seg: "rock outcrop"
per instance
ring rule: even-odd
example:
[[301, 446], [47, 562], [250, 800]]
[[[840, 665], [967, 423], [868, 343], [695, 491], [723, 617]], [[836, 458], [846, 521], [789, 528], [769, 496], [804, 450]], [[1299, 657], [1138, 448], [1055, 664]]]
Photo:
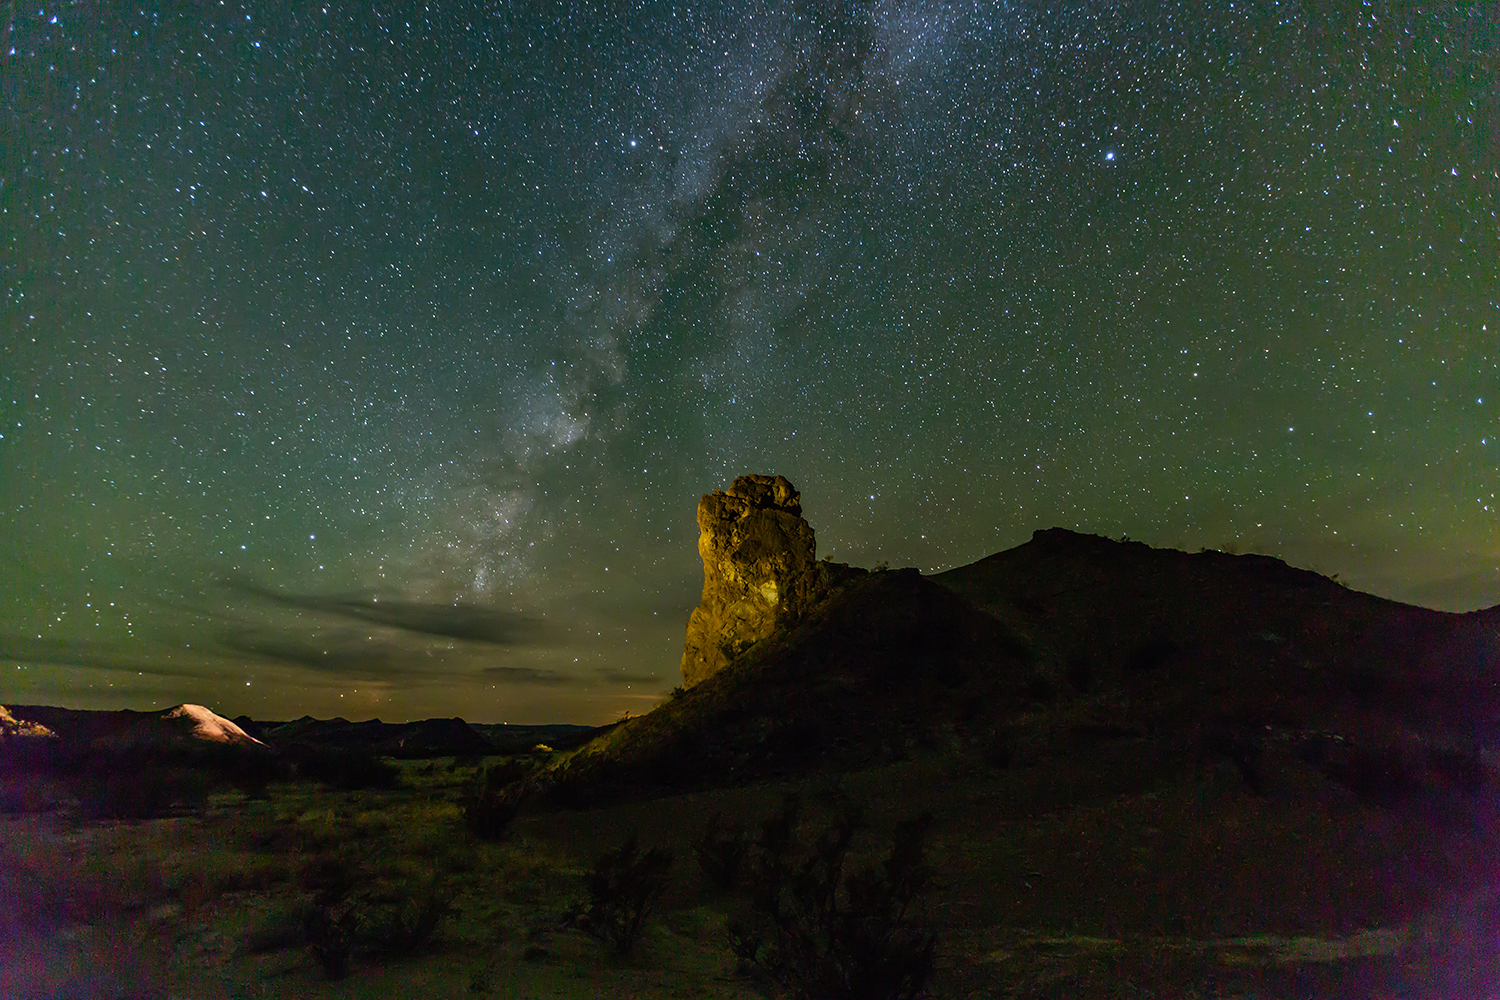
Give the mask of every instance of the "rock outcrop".
[[696, 512], [700, 529], [699, 552], [704, 564], [704, 585], [701, 602], [690, 617], [681, 667], [684, 685], [691, 687], [717, 672], [748, 647], [794, 621], [829, 591], [836, 566], [816, 563], [814, 531], [801, 516], [800, 495], [783, 476], [749, 475], [737, 478], [729, 489], [703, 496]]
[[10, 738], [39, 737], [55, 737], [55, 733], [43, 724], [14, 717], [5, 706], [0, 705], [0, 743]]
[[174, 723], [174, 727], [187, 728], [193, 738], [210, 742], [230, 744], [264, 746], [261, 741], [249, 735], [235, 722], [220, 716], [203, 706], [192, 704], [182, 704], [166, 711], [161, 717], [167, 720], [181, 720]]

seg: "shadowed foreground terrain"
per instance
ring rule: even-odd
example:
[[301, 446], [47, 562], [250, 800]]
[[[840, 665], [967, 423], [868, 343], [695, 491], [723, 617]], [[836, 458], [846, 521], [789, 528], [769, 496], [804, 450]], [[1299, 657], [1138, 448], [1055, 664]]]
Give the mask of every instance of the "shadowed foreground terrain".
[[[56, 735], [5, 738], [0, 808], [0, 996], [722, 997], [811, 994], [746, 936], [767, 913], [764, 881], [776, 882], [775, 819], [794, 795], [808, 857], [850, 816], [845, 870], [894, 875], [903, 822], [927, 813], [918, 895], [880, 944], [920, 965], [920, 944], [932, 942], [931, 997], [1486, 997], [1500, 984], [1500, 856], [1496, 806], [1500, 609], [1455, 616], [1378, 599], [1266, 557], [1177, 552], [1052, 530], [1019, 547], [931, 579], [907, 570], [861, 576], [703, 681], [576, 747], [523, 735], [502, 750], [483, 728], [440, 719], [403, 737], [365, 724], [240, 724], [262, 747], [124, 739], [100, 720], [69, 735], [67, 712], [11, 706], [14, 718], [47, 725]], [[631, 838], [672, 856], [661, 879], [619, 862], [651, 890], [638, 937], [626, 949], [601, 931], [629, 888], [602, 882], [596, 861]], [[851, 880], [835, 883], [836, 905], [868, 925], [876, 909]]]

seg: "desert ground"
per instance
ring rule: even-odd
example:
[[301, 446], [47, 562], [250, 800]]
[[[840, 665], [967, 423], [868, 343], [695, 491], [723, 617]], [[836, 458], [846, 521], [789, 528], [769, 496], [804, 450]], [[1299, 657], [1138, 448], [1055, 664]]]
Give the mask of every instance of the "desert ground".
[[[1482, 836], [1494, 804], [1472, 803], [1444, 827], [1332, 793], [1312, 806], [1294, 766], [1274, 774], [1265, 795], [1252, 794], [1228, 764], [1174, 759], [1144, 741], [1124, 739], [1055, 759], [997, 765], [917, 746], [905, 758], [851, 773], [703, 792], [590, 809], [522, 812], [497, 841], [477, 838], [464, 821], [463, 804], [485, 771], [506, 759], [399, 761], [395, 787], [343, 790], [312, 781], [271, 782], [262, 793], [212, 787], [147, 819], [88, 818], [65, 782], [10, 780], [0, 832], [0, 995], [16, 998], [410, 997], [661, 998], [774, 996], [787, 991], [738, 965], [726, 927], [745, 902], [708, 879], [693, 850], [710, 816], [753, 830], [792, 792], [807, 804], [807, 830], [817, 830], [839, 800], [865, 813], [849, 864], [878, 861], [898, 821], [928, 811], [935, 817], [924, 844], [932, 878], [914, 907], [913, 923], [934, 940], [934, 969], [925, 989], [934, 997], [1380, 997], [1493, 995], [1497, 899]], [[566, 923], [569, 907], [587, 901], [591, 864], [631, 835], [674, 856], [664, 892], [629, 954]], [[332, 972], [319, 956], [308, 921], [321, 892], [351, 918], [347, 971]], [[437, 915], [428, 933], [420, 929], [423, 910]], [[1435, 897], [1432, 883], [1460, 887]]]

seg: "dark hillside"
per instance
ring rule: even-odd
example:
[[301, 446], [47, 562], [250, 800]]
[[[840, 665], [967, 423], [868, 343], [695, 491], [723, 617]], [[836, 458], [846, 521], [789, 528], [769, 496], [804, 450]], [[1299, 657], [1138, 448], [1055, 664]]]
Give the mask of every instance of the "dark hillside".
[[584, 747], [548, 776], [551, 797], [569, 805], [653, 795], [848, 768], [900, 758], [917, 749], [949, 743], [971, 732], [985, 731], [1030, 701], [1051, 699], [1057, 692], [1054, 664], [1012, 629], [911, 570], [874, 574], [811, 611], [795, 628], [759, 642], [722, 671], [669, 700], [648, 715], [626, 721]]
[[578, 805], [856, 769], [913, 755], [935, 754], [969, 767], [1051, 766], [1097, 768], [1100, 757], [1139, 759], [1115, 790], [1143, 789], [1209, 768], [1224, 768], [1253, 796], [1354, 796], [1370, 804], [1450, 812], [1490, 778], [1486, 747], [1498, 731], [1495, 611], [1461, 616], [1418, 608], [1349, 590], [1329, 579], [1264, 556], [1177, 552], [1055, 529], [1037, 533], [1031, 542], [929, 580], [912, 571], [876, 574], [827, 600], [792, 627], [754, 645], [722, 671], [644, 715], [604, 733], [541, 777], [548, 800]]
[[1058, 651], [1077, 687], [1129, 691], [1143, 714], [1167, 725], [1175, 714], [1230, 716], [1292, 726], [1334, 725], [1343, 714], [1376, 713], [1445, 741], [1472, 742], [1497, 732], [1497, 668], [1500, 664], [1500, 608], [1464, 616], [1428, 610], [1349, 590], [1335, 581], [1264, 556], [1204, 552], [1192, 554], [1054, 529], [1037, 532], [1029, 543], [932, 578], [982, 609], [1018, 607], [1039, 637]]

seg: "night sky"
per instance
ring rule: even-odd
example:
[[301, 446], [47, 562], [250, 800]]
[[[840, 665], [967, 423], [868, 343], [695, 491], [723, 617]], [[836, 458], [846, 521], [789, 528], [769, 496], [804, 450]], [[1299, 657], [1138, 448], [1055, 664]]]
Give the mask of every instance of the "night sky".
[[3, 51], [0, 354], [0, 702], [142, 709], [198, 701], [228, 715], [599, 723], [645, 709], [677, 683], [684, 625], [700, 589], [696, 500], [745, 472], [781, 473], [798, 487], [822, 557], [950, 569], [1061, 526], [1169, 546], [1267, 552], [1381, 595], [1454, 611], [1500, 604], [1500, 378], [1500, 24], [1491, 5], [1184, 3], [799, 3], [49, 4], [12, 5]]

